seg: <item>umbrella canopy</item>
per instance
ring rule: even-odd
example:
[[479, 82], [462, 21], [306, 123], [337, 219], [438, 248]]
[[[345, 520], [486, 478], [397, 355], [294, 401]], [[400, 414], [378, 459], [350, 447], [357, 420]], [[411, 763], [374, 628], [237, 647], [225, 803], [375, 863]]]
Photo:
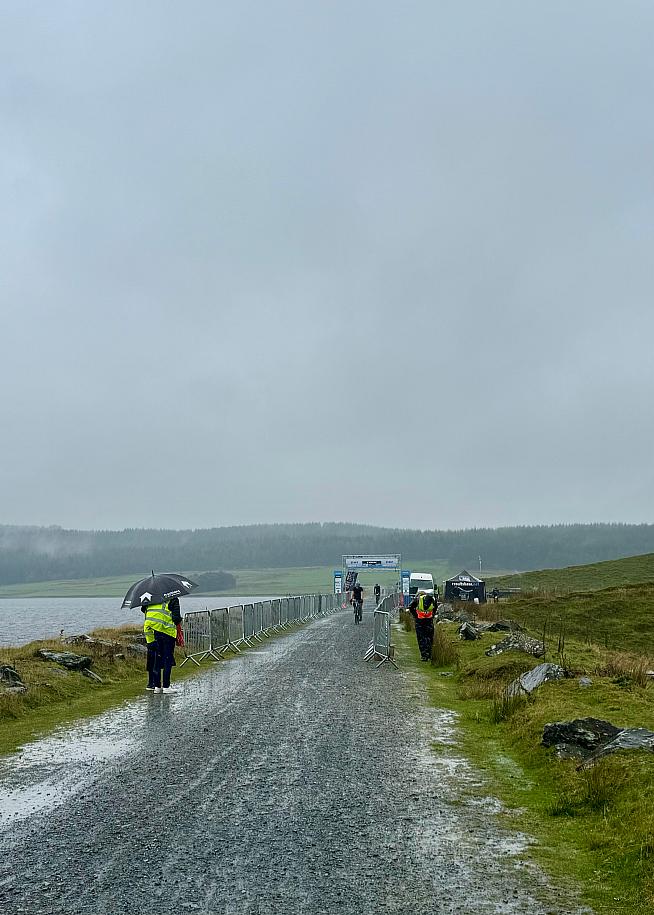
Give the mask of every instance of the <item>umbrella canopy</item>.
[[130, 587], [122, 603], [122, 608], [140, 608], [144, 603], [153, 604], [159, 604], [167, 601], [175, 597], [179, 597], [189, 594], [192, 589], [199, 586], [183, 575], [175, 573], [163, 573], [155, 575], [153, 571], [150, 577], [142, 579]]

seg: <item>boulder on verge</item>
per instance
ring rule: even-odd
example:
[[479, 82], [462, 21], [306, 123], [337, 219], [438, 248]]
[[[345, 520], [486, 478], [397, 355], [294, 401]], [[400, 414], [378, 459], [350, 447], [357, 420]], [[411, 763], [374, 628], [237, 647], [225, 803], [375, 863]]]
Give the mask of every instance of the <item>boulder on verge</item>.
[[615, 738], [602, 746], [594, 753], [583, 761], [582, 767], [591, 764], [596, 760], [604, 756], [623, 750], [629, 750], [642, 749], [650, 752], [654, 752], [654, 732], [644, 728], [630, 728], [621, 730]]
[[541, 657], [544, 653], [545, 649], [542, 641], [537, 640], [519, 633], [513, 632], [500, 642], [492, 646], [484, 652], [486, 656], [495, 656], [509, 650], [525, 652], [535, 657]]
[[16, 669], [10, 665], [0, 665], [0, 693], [4, 695], [11, 694], [21, 694], [26, 692], [27, 688]]
[[555, 747], [556, 755], [560, 758], [580, 758], [585, 759], [591, 756], [604, 746], [612, 741], [621, 733], [621, 729], [607, 721], [590, 717], [571, 721], [549, 723], [545, 725], [541, 742], [544, 747]]
[[14, 667], [10, 665], [0, 665], [0, 682], [8, 684], [10, 686], [24, 685], [21, 677]]
[[494, 632], [495, 631], [507, 631], [505, 632], [522, 631], [524, 628], [520, 624], [513, 620], [500, 620], [489, 624], [484, 627], [484, 631]]
[[116, 648], [122, 647], [122, 643], [93, 637], [86, 635], [78, 635], [64, 638], [61, 644], [70, 645], [81, 645], [98, 649], [108, 649], [113, 652]]
[[91, 666], [92, 662], [92, 657], [79, 655], [71, 652], [59, 652], [45, 649], [41, 649], [36, 652], [36, 656], [46, 660], [52, 661], [69, 670], [82, 670]]
[[507, 689], [507, 695], [513, 696], [529, 694], [544, 683], [550, 681], [563, 679], [565, 676], [565, 671], [560, 665], [549, 663], [544, 663], [523, 674], [518, 678], [510, 683]]
[[480, 638], [480, 633], [476, 627], [470, 622], [463, 622], [458, 631], [459, 638], [465, 640], [475, 640]]
[[148, 650], [145, 644], [141, 644], [136, 642], [134, 643], [129, 643], [124, 646], [124, 650], [129, 654], [137, 656], [147, 655]]

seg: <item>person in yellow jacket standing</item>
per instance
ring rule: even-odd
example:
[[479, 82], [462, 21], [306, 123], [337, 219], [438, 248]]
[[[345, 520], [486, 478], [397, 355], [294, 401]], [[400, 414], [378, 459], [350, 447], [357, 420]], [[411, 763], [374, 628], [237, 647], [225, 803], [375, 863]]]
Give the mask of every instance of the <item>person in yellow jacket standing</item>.
[[434, 614], [437, 609], [437, 601], [435, 597], [420, 590], [413, 601], [409, 605], [409, 610], [414, 618], [416, 635], [422, 662], [428, 662], [431, 658], [434, 635]]
[[151, 645], [155, 646], [152, 657], [152, 669], [149, 673], [148, 689], [161, 693], [168, 694], [176, 691], [170, 684], [171, 669], [175, 666], [174, 651], [177, 634], [177, 625], [181, 623], [181, 612], [178, 598], [174, 597], [169, 601], [159, 604], [149, 604], [144, 608], [145, 618], [143, 627], [149, 652]]

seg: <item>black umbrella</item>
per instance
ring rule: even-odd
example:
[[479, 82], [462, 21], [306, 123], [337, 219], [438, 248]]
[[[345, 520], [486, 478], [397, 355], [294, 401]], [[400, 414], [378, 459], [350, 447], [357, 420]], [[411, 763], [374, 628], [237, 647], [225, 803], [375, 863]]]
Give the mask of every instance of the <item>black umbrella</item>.
[[161, 604], [175, 597], [179, 597], [189, 594], [191, 590], [199, 586], [183, 575], [175, 573], [163, 573], [155, 575], [153, 571], [151, 576], [141, 580], [130, 587], [122, 603], [122, 608], [141, 608], [144, 603], [153, 604]]

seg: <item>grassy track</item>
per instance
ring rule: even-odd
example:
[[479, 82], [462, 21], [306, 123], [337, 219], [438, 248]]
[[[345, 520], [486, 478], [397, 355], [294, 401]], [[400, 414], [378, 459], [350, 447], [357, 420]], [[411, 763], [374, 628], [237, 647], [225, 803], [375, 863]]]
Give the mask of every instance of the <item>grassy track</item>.
[[[508, 703], [503, 692], [509, 682], [541, 661], [516, 651], [488, 659], [483, 650], [502, 636], [496, 633], [484, 634], [480, 641], [459, 642], [456, 625], [438, 624], [437, 633], [444, 646], [440, 651], [443, 667], [431, 666], [425, 673], [429, 680], [432, 704], [458, 711], [463, 746], [468, 756], [487, 774], [488, 789], [504, 801], [511, 827], [525, 831], [540, 840], [533, 853], [563, 887], [570, 878], [582, 884], [587, 901], [599, 915], [649, 915], [654, 909], [654, 753], [634, 752], [609, 756], [591, 768], [578, 771], [576, 761], [560, 761], [540, 745], [544, 724], [590, 716], [607, 720], [620, 727], [644, 727], [654, 731], [654, 684], [644, 673], [654, 667], [654, 583], [561, 596], [525, 596], [480, 609], [486, 616], [518, 618], [534, 636], [542, 636], [544, 622], [548, 620], [548, 651], [545, 659], [562, 664], [574, 675], [568, 679], [543, 685], [531, 697]], [[418, 668], [414, 634], [399, 630], [396, 636], [404, 657]], [[592, 685], [583, 689], [577, 680], [582, 673], [591, 677]], [[454, 675], [446, 678], [440, 676], [445, 668]], [[565, 645], [558, 639], [563, 624]]]

